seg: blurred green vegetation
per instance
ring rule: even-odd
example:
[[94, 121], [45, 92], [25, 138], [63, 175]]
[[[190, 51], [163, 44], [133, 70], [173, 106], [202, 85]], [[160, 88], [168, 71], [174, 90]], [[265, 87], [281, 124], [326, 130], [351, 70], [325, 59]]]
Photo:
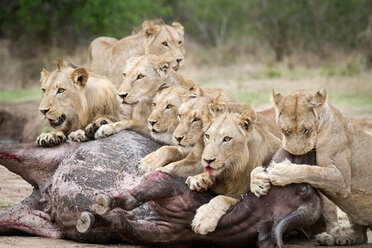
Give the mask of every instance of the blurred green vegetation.
[[41, 98], [41, 93], [40, 89], [31, 89], [27, 90], [0, 90], [0, 101], [6, 102], [23, 101], [36, 100], [40, 100]]
[[51, 44], [61, 46], [72, 47], [79, 43], [86, 43], [94, 37], [99, 36], [111, 36], [120, 38], [130, 34], [133, 26], [141, 24], [143, 20], [161, 17], [166, 21], [179, 21], [185, 26], [186, 37], [206, 45], [220, 47], [232, 40], [238, 43], [242, 37], [253, 37], [274, 51], [275, 57], [278, 61], [296, 49], [306, 49], [326, 55], [330, 45], [350, 49], [359, 49], [363, 47], [364, 34], [368, 21], [368, 4], [366, 0], [277, 0], [273, 1], [267, 0], [181, 0], [43, 0], [13, 0], [0, 2], [0, 37], [13, 39], [15, 52], [23, 56], [34, 56], [35, 51], [34, 46], [42, 44], [46, 47]]

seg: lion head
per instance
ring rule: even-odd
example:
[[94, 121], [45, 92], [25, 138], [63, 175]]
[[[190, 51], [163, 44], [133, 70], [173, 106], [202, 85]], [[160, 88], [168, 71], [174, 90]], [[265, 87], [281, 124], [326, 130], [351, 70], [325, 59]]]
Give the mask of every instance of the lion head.
[[59, 59], [56, 63], [57, 69], [52, 72], [48, 72], [45, 68], [41, 71], [41, 81], [42, 99], [39, 108], [40, 113], [47, 119], [52, 127], [66, 133], [80, 123], [86, 114], [83, 114], [84, 109], [87, 104], [85, 98], [81, 97], [89, 77], [88, 71], [84, 68], [78, 68], [72, 64]]
[[241, 166], [247, 165], [249, 158], [249, 151], [248, 140], [257, 119], [256, 113], [249, 105], [245, 105], [241, 110], [240, 113], [227, 111], [219, 115], [214, 119], [209, 128], [204, 135], [204, 141], [205, 147], [202, 156], [202, 164], [205, 170], [206, 171], [213, 176], [218, 176], [224, 173], [228, 172], [230, 173], [242, 171]]
[[123, 71], [123, 80], [119, 90], [119, 94], [125, 104], [134, 104], [145, 101], [152, 101], [157, 91], [166, 85], [169, 86], [166, 81], [172, 68], [176, 63], [174, 56], [168, 55], [161, 57], [151, 54], [138, 56], [132, 56], [127, 62], [126, 68]]
[[177, 70], [182, 65], [184, 58], [185, 50], [183, 46], [184, 40], [184, 29], [182, 25], [178, 22], [174, 22], [171, 26], [165, 24], [161, 19], [157, 19], [152, 21], [144, 21], [141, 27], [143, 33], [145, 38], [145, 54], [163, 55], [168, 54], [172, 54], [175, 58], [176, 64], [173, 69]]
[[162, 141], [168, 144], [172, 144], [172, 135], [174, 131], [178, 124], [178, 119], [177, 117], [180, 106], [189, 99], [191, 92], [188, 90], [181, 87], [169, 87], [159, 92], [155, 97], [152, 104], [153, 108], [151, 115], [148, 118], [148, 126], [151, 131], [151, 135], [154, 139]]
[[282, 142], [285, 150], [292, 154], [299, 155], [306, 154], [314, 148], [317, 138], [317, 134], [320, 126], [319, 121], [319, 116], [321, 108], [326, 102], [327, 95], [325, 89], [323, 89], [315, 93], [305, 90], [297, 91], [285, 97], [273, 89], [272, 98], [275, 106], [276, 112], [277, 123], [281, 129], [283, 136]]

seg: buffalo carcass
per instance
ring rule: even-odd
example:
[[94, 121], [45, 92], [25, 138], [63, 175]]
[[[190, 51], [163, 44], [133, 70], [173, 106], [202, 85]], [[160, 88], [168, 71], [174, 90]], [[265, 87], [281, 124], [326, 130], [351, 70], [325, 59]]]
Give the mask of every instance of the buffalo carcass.
[[[258, 237], [260, 246], [274, 246], [270, 232], [275, 229], [279, 244], [282, 232], [287, 229], [296, 228], [313, 223], [320, 215], [320, 202], [317, 192], [307, 185], [303, 184], [272, 189], [267, 196], [258, 199], [249, 192], [242, 201], [222, 218], [216, 231], [206, 236], [198, 235], [192, 232], [190, 224], [197, 208], [213, 196], [207, 192], [199, 193], [191, 191], [185, 186], [183, 179], [161, 173], [149, 174], [143, 183], [137, 171], [137, 163], [142, 157], [162, 146], [149, 138], [130, 131], [123, 131], [118, 134], [105, 139], [81, 143], [70, 142], [54, 148], [42, 148], [32, 144], [0, 145], [0, 163], [11, 171], [19, 175], [34, 187], [33, 193], [19, 204], [0, 213], [0, 235], [10, 235], [24, 232], [34, 235], [47, 237], [72, 239], [77, 241], [103, 243], [121, 238], [137, 244], [188, 244], [245, 245], [256, 242]], [[103, 217], [96, 214], [92, 217], [95, 210], [95, 197], [101, 193], [119, 197], [112, 199], [112, 207], [121, 206], [111, 211], [107, 216]], [[84, 233], [77, 232], [76, 223], [82, 228], [94, 226]], [[83, 211], [83, 223], [79, 218]]]

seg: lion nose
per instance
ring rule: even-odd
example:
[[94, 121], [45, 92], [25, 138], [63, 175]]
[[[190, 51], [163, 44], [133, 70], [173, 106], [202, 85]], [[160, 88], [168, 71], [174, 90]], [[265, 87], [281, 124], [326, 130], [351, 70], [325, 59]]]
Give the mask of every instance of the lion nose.
[[177, 64], [181, 64], [179, 63], [184, 59], [180, 58], [175, 60], [177, 61]]
[[184, 137], [185, 136], [179, 137], [175, 136], [175, 138], [178, 142], [182, 142], [181, 141]]
[[209, 165], [216, 160], [216, 158], [212, 159], [207, 159], [203, 158], [204, 161]]
[[39, 109], [40, 112], [45, 115], [48, 111], [49, 113], [50, 108], [46, 109]]
[[125, 94], [119, 94], [119, 95], [123, 100], [127, 97], [128, 93], [123, 93]]
[[159, 121], [153, 121], [149, 120], [149, 124], [152, 126], [153, 126]]

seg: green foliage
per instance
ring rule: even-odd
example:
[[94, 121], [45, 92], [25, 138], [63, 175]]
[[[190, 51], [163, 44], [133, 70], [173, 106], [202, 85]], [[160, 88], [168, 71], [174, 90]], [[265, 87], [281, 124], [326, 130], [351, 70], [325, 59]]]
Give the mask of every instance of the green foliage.
[[29, 90], [0, 90], [0, 101], [3, 102], [22, 101], [34, 100], [38, 100], [41, 99], [41, 93], [40, 89], [33, 89]]

